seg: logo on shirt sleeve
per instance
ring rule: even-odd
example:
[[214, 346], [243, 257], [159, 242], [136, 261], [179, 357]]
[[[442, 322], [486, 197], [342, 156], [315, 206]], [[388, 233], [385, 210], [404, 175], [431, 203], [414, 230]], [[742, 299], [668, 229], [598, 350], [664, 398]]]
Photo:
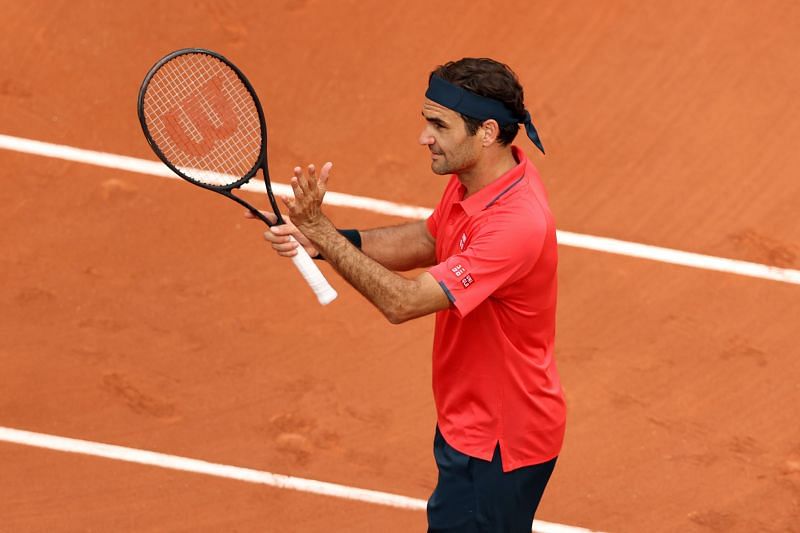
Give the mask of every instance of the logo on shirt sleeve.
[[466, 233], [462, 233], [462, 235], [459, 242], [459, 247], [461, 251], [463, 251], [465, 247], [467, 241], [467, 237]]
[[460, 281], [464, 288], [469, 287], [474, 281], [471, 274], [467, 274], [465, 268], [460, 264], [459, 264], [450, 269], [452, 273], [456, 275], [456, 277], [460, 278]]

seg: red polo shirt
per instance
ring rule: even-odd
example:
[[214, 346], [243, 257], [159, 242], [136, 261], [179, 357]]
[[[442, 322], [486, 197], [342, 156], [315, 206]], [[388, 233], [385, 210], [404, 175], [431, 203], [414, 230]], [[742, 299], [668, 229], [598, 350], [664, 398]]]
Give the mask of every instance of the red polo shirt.
[[538, 172], [520, 149], [513, 147], [513, 154], [519, 164], [495, 181], [464, 200], [465, 189], [453, 174], [437, 207], [427, 221], [428, 230], [436, 240], [437, 265], [429, 270], [452, 302], [451, 308], [437, 312], [433, 352], [433, 389], [440, 431], [451, 446], [472, 457], [490, 460], [499, 441], [504, 472], [547, 461], [559, 454], [564, 437], [566, 408], [554, 359], [557, 248], [555, 226]]

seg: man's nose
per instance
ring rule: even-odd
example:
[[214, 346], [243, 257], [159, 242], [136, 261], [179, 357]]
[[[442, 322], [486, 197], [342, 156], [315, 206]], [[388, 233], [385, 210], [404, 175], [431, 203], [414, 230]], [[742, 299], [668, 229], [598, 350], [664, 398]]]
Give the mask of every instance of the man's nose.
[[435, 143], [433, 136], [428, 133], [426, 128], [421, 133], [418, 140], [421, 145], [431, 145]]

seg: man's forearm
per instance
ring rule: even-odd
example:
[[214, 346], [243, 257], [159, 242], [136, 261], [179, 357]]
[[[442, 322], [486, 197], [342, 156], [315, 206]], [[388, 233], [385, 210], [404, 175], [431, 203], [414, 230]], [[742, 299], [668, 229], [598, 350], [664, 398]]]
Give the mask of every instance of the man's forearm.
[[408, 318], [414, 303], [414, 297], [417, 281], [405, 278], [386, 268], [354, 247], [345, 237], [340, 234], [329, 220], [323, 217], [314, 224], [302, 227], [301, 230], [339, 274], [343, 277], [385, 315], [390, 322], [398, 323]]
[[403, 224], [360, 231], [363, 252], [387, 268], [394, 271], [403, 271], [435, 264], [435, 244], [427, 229], [424, 221], [418, 221]]

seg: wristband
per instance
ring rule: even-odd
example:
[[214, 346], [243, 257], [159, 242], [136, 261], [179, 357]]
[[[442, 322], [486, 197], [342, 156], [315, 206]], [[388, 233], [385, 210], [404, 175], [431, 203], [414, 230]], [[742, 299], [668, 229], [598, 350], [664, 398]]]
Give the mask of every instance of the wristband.
[[[360, 232], [355, 229], [337, 229], [338, 232], [343, 236], [354, 246], [360, 250], [362, 245]], [[320, 252], [317, 256], [313, 257], [314, 260], [325, 260], [325, 259]]]
[[361, 236], [359, 231], [355, 229], [337, 229], [337, 231], [347, 239], [353, 245], [360, 250], [362, 245]]

